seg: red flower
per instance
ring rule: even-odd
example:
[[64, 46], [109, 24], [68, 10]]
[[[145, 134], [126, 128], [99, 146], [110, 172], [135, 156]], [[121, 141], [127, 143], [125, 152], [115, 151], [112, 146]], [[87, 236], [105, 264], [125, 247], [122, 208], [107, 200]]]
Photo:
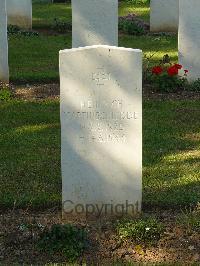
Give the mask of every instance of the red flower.
[[174, 65], [170, 67], [167, 69], [167, 72], [170, 77], [171, 76], [178, 75], [178, 68]]
[[156, 75], [158, 75], [162, 73], [163, 71], [162, 67], [160, 66], [156, 66], [152, 68], [152, 73]]
[[182, 69], [183, 66], [179, 64], [174, 64], [174, 68], [175, 67], [178, 69]]
[[186, 75], [189, 71], [188, 70], [184, 70], [184, 71]]

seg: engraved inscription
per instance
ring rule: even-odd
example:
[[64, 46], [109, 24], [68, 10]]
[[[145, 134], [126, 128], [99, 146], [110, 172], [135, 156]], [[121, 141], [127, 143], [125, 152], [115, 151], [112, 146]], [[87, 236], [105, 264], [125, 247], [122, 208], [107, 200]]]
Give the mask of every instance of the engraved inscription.
[[106, 72], [104, 68], [97, 68], [97, 71], [92, 73], [92, 81], [93, 81], [97, 84], [95, 85], [101, 86], [105, 85], [105, 82], [110, 80], [110, 78], [111, 74]]
[[123, 101], [120, 99], [118, 99], [112, 100], [111, 104], [110, 102], [102, 101], [101, 102], [97, 101], [94, 101], [90, 99], [86, 101], [81, 101], [80, 106], [81, 106], [81, 110], [86, 108], [87, 109], [95, 109], [109, 107], [122, 109]]
[[122, 142], [120, 143], [126, 142], [126, 130], [125, 126], [129, 120], [136, 120], [140, 118], [139, 113], [134, 111], [132, 105], [127, 103], [127, 104], [121, 99], [115, 99], [111, 101], [98, 101], [91, 99], [80, 101], [80, 110], [71, 112], [69, 111], [65, 113], [68, 120], [78, 120], [80, 125], [80, 130], [81, 134], [77, 137], [82, 141], [105, 143], [110, 142], [117, 143]]
[[97, 135], [95, 134], [94, 136], [93, 134], [85, 136], [80, 136], [79, 138], [84, 141], [93, 142], [105, 143], [110, 142], [115, 142], [117, 143], [122, 142], [126, 142], [126, 136], [124, 134], [108, 133], [110, 134], [102, 133]]
[[76, 112], [67, 112], [66, 114], [68, 119], [81, 119], [85, 120], [89, 119], [94, 120], [103, 120], [107, 119], [112, 120], [123, 120], [138, 119], [139, 114], [136, 112], [128, 112], [112, 111], [110, 112], [94, 111], [89, 112], [85, 111], [78, 111]]
[[108, 122], [104, 123], [106, 124], [98, 123], [89, 122], [87, 125], [85, 124], [82, 125], [81, 128], [84, 129], [88, 130], [92, 132], [101, 132], [106, 131], [104, 132], [108, 131], [106, 132], [113, 131], [119, 132], [123, 130], [124, 130], [123, 125], [123, 124], [118, 122], [118, 121], [113, 122], [115, 123]]

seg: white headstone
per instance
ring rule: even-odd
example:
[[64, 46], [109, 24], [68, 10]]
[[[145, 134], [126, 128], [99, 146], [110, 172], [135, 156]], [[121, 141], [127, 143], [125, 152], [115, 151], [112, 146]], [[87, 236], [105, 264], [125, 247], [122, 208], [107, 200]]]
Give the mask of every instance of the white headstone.
[[65, 214], [76, 215], [84, 214], [107, 215], [129, 214], [133, 215], [141, 209], [142, 187], [142, 51], [138, 50], [108, 46], [97, 45], [88, 47], [60, 51], [60, 74], [61, 96], [62, 171], [63, 189], [63, 209]]
[[179, 62], [185, 69], [189, 70], [188, 79], [193, 80], [200, 78], [200, 60], [199, 56], [200, 50], [200, 0], [182, 0], [180, 1], [179, 34]]
[[9, 77], [8, 62], [8, 51], [7, 32], [7, 26], [6, 7], [6, 0], [0, 0], [0, 81], [7, 82], [9, 81]]
[[81, 47], [93, 45], [109, 45], [118, 46], [118, 0], [72, 0], [72, 47]]
[[[150, 5], [150, 30], [153, 32], [177, 32], [178, 30], [179, 16], [179, 0], [151, 0]], [[187, 1], [190, 2], [190, 0]]]
[[7, 8], [8, 24], [15, 25], [19, 26], [19, 27], [27, 29], [31, 29], [32, 27], [32, 0], [6, 0], [7, 4]]

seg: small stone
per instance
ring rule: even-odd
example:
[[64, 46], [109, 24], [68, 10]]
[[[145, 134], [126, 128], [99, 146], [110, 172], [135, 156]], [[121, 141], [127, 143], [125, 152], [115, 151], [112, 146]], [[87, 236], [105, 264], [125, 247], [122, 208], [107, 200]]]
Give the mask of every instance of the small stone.
[[200, 256], [197, 252], [192, 258], [192, 261], [195, 262], [196, 262], [200, 260]]
[[187, 248], [192, 251], [193, 249], [194, 251], [195, 247], [191, 245]]

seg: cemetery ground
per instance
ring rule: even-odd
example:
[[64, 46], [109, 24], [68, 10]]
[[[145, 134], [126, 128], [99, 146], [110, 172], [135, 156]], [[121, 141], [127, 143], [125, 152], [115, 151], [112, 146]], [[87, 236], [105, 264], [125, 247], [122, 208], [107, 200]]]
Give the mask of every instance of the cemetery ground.
[[[67, 33], [63, 34], [63, 26], [66, 33], [66, 27], [62, 23], [67, 23], [71, 21], [71, 8], [69, 4], [61, 4], [47, 5], [35, 4], [33, 7], [33, 29], [39, 32], [39, 36], [26, 36], [18, 34], [9, 35], [9, 51], [10, 73], [11, 81], [19, 83], [50, 82], [58, 82], [59, 78], [58, 63], [58, 51], [62, 49], [71, 48], [71, 30]], [[172, 35], [168, 35], [131, 36], [121, 33], [119, 37], [119, 46], [133, 48], [137, 47], [143, 50], [148, 56], [155, 54], [152, 59], [152, 63], [158, 62], [162, 58], [163, 54], [168, 53], [173, 61], [177, 61], [177, 36], [173, 34]], [[134, 7], [134, 9], [132, 4], [120, 3], [119, 15], [123, 16], [129, 13], [134, 13], [138, 15], [147, 22], [149, 19], [149, 8], [147, 4], [139, 5], [139, 4]], [[53, 22], [56, 17], [57, 23]]]
[[[57, 4], [45, 5], [33, 4], [33, 29], [38, 32], [39, 36], [25, 36], [21, 34], [9, 35], [9, 55], [12, 89], [13, 96], [4, 95], [5, 100], [0, 101], [0, 188], [0, 264], [7, 265], [27, 263], [31, 264], [60, 263], [68, 261], [65, 255], [60, 252], [55, 254], [42, 251], [37, 246], [45, 227], [49, 228], [54, 224], [62, 224], [61, 217], [61, 186], [60, 139], [58, 50], [71, 47], [71, 31], [66, 34], [58, 33], [56, 29], [52, 29], [52, 24], [55, 17], [65, 22], [71, 20], [71, 10], [70, 5]], [[146, 86], [144, 90], [143, 115], [143, 209], [142, 220], [129, 221], [119, 219], [119, 223], [97, 219], [96, 223], [74, 223], [78, 227], [87, 231], [86, 247], [83, 253], [79, 245], [72, 241], [71, 248], [71, 259], [78, 254], [78, 263], [109, 264], [118, 265], [140, 263], [171, 263], [178, 265], [198, 264], [200, 260], [200, 209], [199, 205], [200, 191], [199, 187], [200, 183], [199, 165], [200, 161], [200, 99], [199, 94], [194, 92], [164, 93], [154, 93]], [[173, 61], [177, 62], [177, 35], [171, 34], [132, 36], [120, 33], [119, 46], [139, 48], [149, 55], [155, 53], [152, 64], [159, 61], [165, 54], [169, 54]], [[137, 5], [134, 9], [130, 4], [120, 3], [120, 15], [126, 15], [130, 12], [136, 13], [145, 20], [149, 20], [149, 8], [147, 4]], [[56, 243], [60, 237], [55, 235]]]

